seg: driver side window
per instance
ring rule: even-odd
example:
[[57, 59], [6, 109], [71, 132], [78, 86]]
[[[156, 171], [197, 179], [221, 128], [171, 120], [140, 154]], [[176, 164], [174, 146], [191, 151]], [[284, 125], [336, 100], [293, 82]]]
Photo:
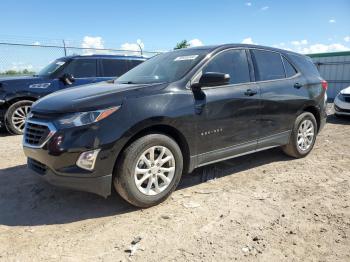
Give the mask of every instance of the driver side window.
[[65, 68], [64, 73], [72, 74], [75, 78], [83, 78], [96, 77], [96, 59], [76, 59], [72, 61], [71, 61], [67, 67]]
[[202, 74], [209, 72], [224, 73], [230, 75], [230, 84], [236, 84], [250, 82], [250, 76], [248, 63], [246, 54], [245, 50], [228, 50], [230, 51], [225, 51], [215, 56], [202, 70]]

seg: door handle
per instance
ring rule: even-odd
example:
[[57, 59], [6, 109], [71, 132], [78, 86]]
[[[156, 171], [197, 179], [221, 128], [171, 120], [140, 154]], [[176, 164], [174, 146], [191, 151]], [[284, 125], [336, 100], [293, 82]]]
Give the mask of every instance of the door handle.
[[299, 83], [295, 83], [294, 86], [294, 88], [299, 89], [303, 86], [303, 85]]
[[248, 89], [244, 92], [244, 95], [249, 96], [253, 96], [257, 94], [258, 92], [256, 90]]

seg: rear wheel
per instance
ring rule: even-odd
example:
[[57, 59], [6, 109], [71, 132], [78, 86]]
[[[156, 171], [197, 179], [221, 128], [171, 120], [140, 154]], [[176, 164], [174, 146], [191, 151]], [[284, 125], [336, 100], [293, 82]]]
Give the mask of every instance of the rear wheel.
[[122, 154], [119, 164], [116, 168], [116, 172], [114, 180], [114, 185], [118, 193], [127, 201], [133, 205], [139, 207], [148, 207], [159, 204], [167, 198], [176, 188], [181, 178], [183, 167], [183, 160], [181, 150], [175, 141], [171, 138], [162, 134], [151, 134], [140, 138], [131, 144]]
[[317, 131], [317, 123], [314, 115], [308, 112], [305, 112], [298, 116], [295, 122], [291, 135], [289, 144], [282, 147], [283, 151], [288, 155], [296, 158], [300, 158], [304, 157], [309, 154], [313, 147], [316, 139]]
[[29, 100], [23, 100], [15, 103], [10, 106], [7, 111], [5, 115], [5, 124], [7, 129], [10, 133], [19, 135], [23, 134], [25, 125], [25, 121], [27, 116], [30, 111], [31, 106], [33, 102]]

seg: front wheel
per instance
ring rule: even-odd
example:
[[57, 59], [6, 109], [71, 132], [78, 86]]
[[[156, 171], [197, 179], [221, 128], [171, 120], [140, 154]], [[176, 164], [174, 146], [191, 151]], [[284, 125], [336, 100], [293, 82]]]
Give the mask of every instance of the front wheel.
[[288, 155], [296, 158], [300, 158], [304, 157], [309, 154], [313, 147], [316, 139], [317, 131], [317, 123], [314, 115], [308, 112], [304, 112], [296, 118], [290, 139], [289, 144], [282, 147], [283, 152]]
[[135, 141], [125, 149], [119, 162], [120, 166], [116, 166], [116, 172], [114, 180], [114, 185], [118, 193], [128, 202], [135, 206], [144, 208], [156, 205], [165, 200], [176, 188], [180, 180], [183, 169], [183, 159], [181, 150], [176, 142], [171, 138], [162, 134], [149, 134]]
[[7, 111], [5, 115], [5, 124], [7, 129], [10, 133], [19, 135], [23, 134], [25, 126], [25, 121], [27, 116], [30, 111], [31, 106], [33, 102], [29, 100], [23, 100], [15, 103], [10, 106]]

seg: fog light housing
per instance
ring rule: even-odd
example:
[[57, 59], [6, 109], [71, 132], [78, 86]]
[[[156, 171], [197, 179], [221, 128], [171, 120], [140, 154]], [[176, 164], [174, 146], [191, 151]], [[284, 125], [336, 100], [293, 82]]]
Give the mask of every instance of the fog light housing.
[[77, 159], [76, 165], [81, 168], [90, 171], [94, 169], [95, 163], [98, 155], [101, 149], [94, 149], [96, 150], [87, 151], [80, 154], [78, 161]]

